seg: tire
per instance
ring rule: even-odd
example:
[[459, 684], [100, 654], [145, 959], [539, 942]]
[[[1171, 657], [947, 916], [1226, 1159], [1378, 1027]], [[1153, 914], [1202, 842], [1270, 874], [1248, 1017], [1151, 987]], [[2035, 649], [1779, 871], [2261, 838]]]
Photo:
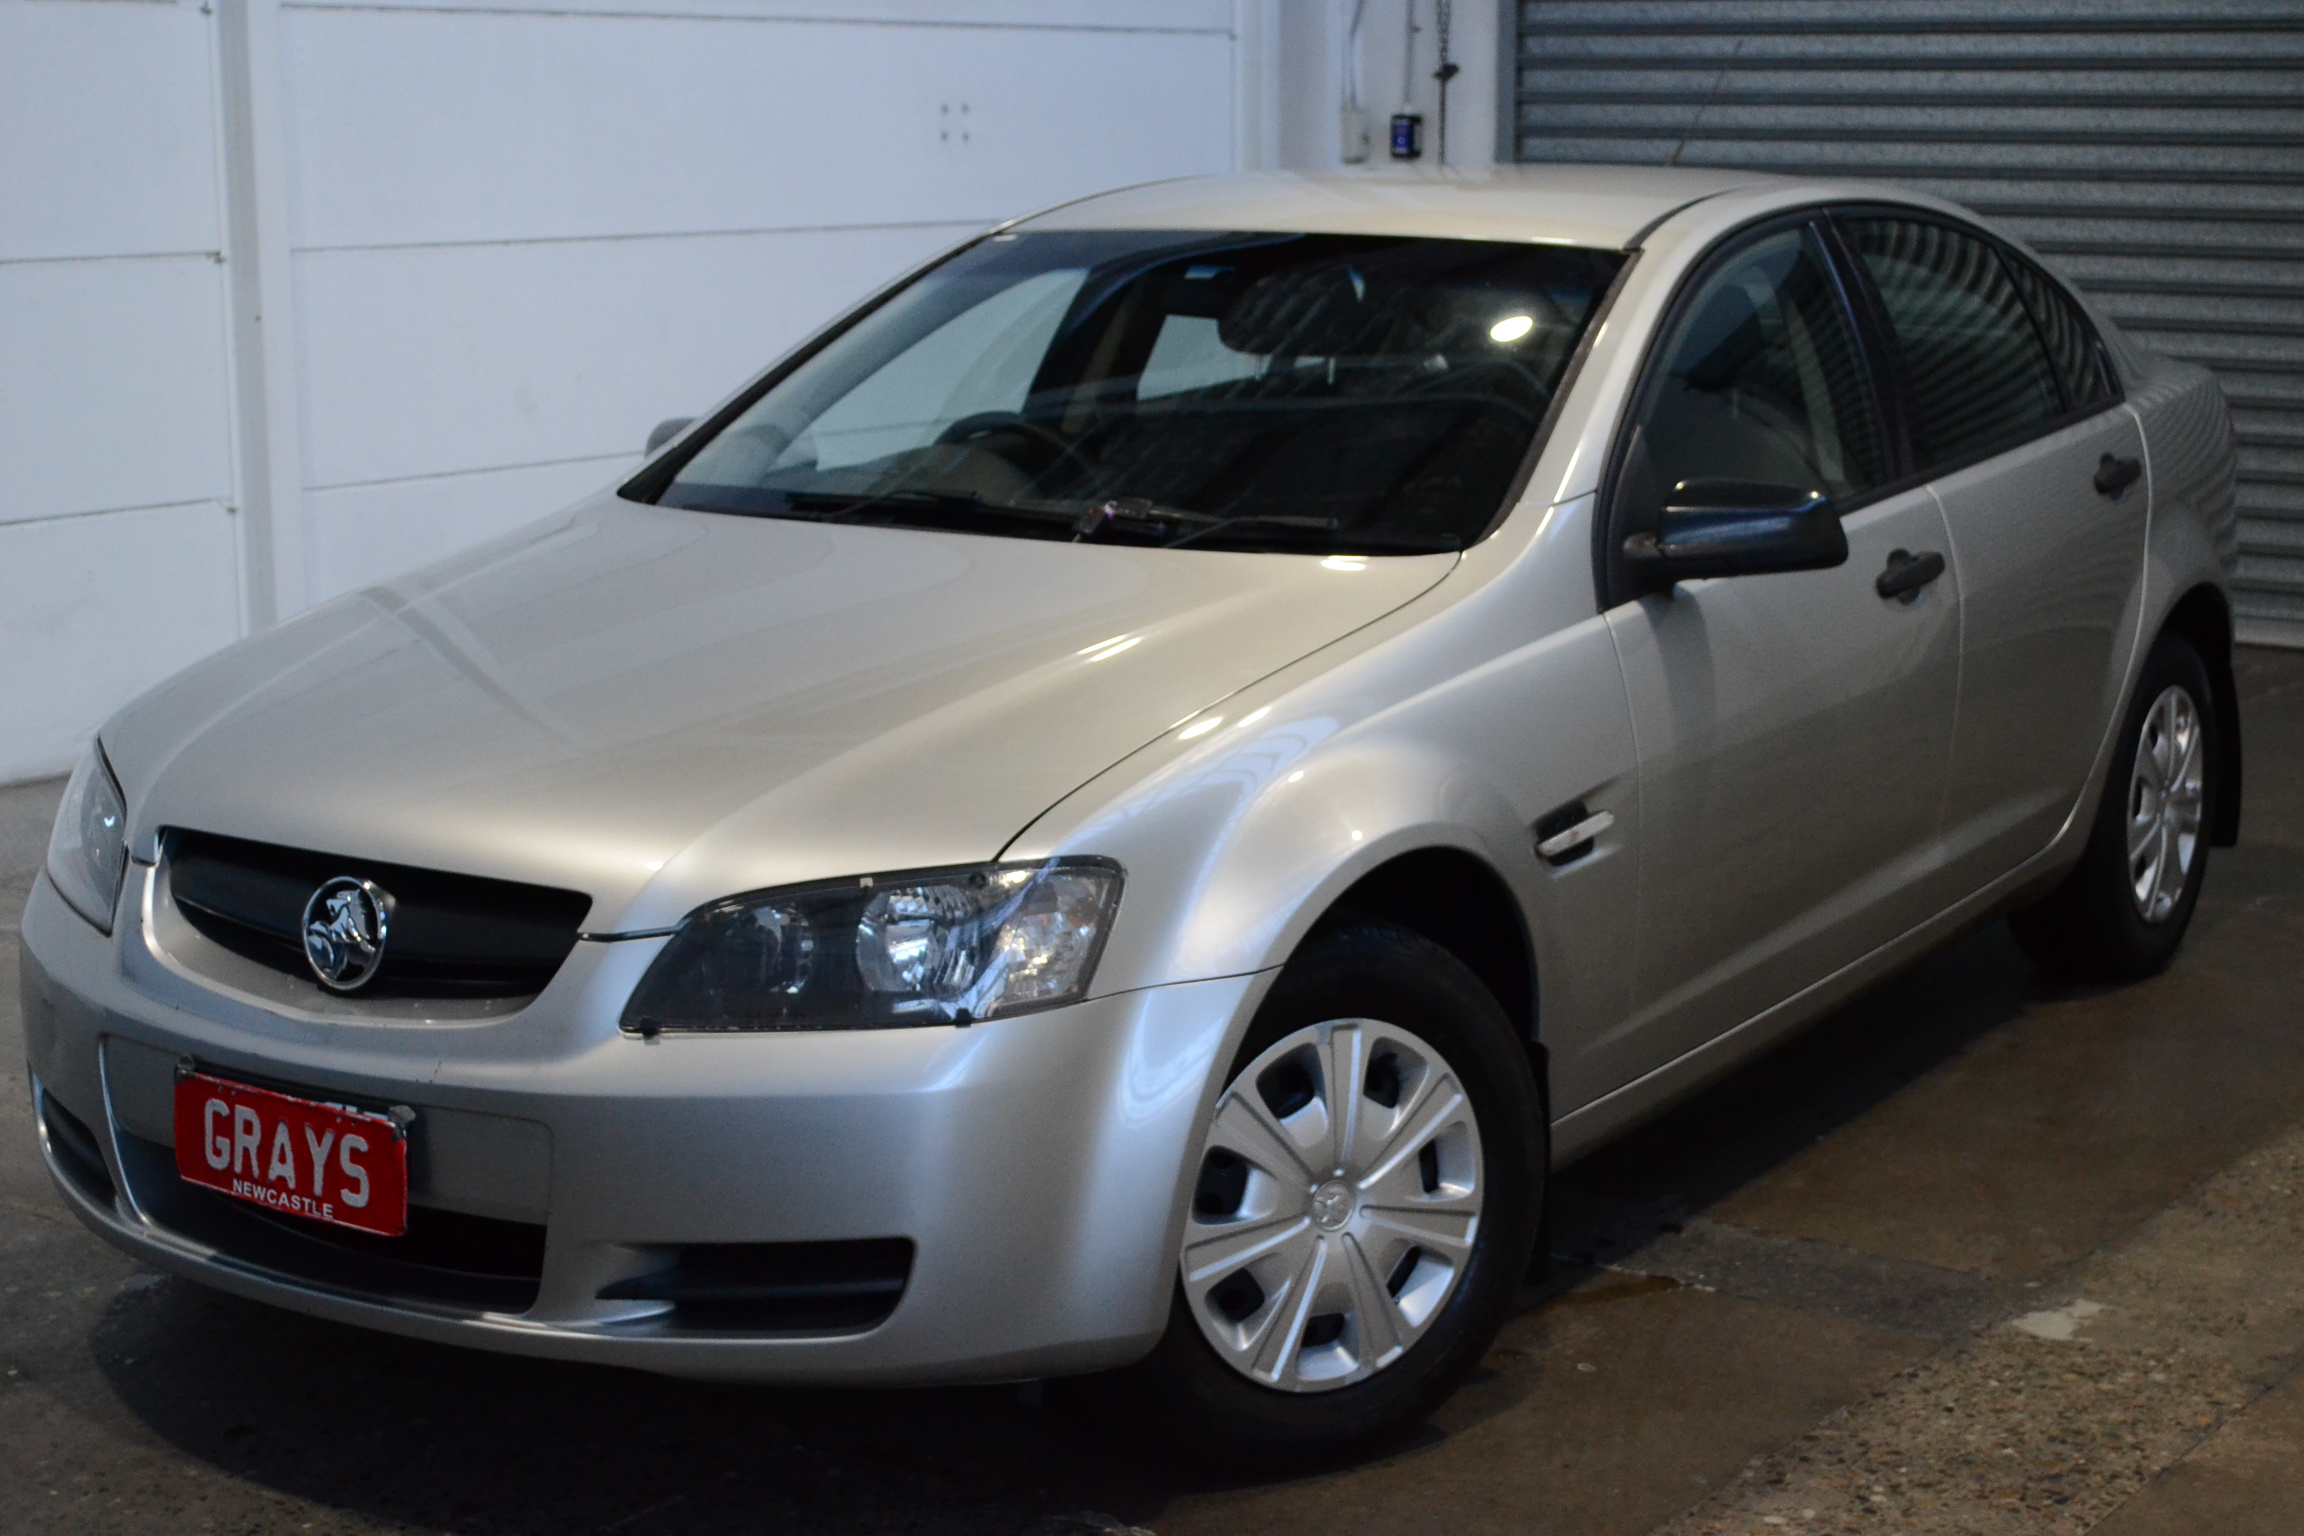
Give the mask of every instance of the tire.
[[[1548, 1152], [1546, 1117], [1526, 1044], [1493, 996], [1459, 960], [1427, 939], [1388, 924], [1357, 920], [1316, 937], [1283, 974], [1254, 1020], [1194, 1154], [1198, 1171], [1168, 1327], [1149, 1358], [1112, 1380], [1119, 1399], [1148, 1407], [1170, 1437], [1219, 1460], [1264, 1465], [1328, 1461], [1378, 1447], [1420, 1423], [1480, 1362], [1515, 1302], [1539, 1227]], [[1329, 1138], [1331, 1102], [1355, 1135]], [[1357, 1082], [1349, 1101], [1328, 1087], [1349, 1071]], [[1300, 1159], [1287, 1179], [1261, 1166], [1294, 1157]], [[1298, 1151], [1268, 1139], [1285, 1129]]]
[[2196, 650], [2179, 636], [2162, 635], [2146, 660], [2123, 722], [2087, 846], [2075, 868], [2047, 899], [2011, 918], [2011, 929], [2022, 951], [2045, 969], [2071, 980], [2112, 983], [2139, 980], [2165, 969], [2179, 946], [2199, 900], [2216, 813], [2215, 702], [2210, 674]]

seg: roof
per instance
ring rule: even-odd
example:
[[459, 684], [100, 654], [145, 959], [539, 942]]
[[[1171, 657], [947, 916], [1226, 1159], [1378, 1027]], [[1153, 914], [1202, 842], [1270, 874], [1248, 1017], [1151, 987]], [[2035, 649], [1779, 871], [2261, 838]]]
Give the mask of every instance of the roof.
[[1726, 170], [1623, 165], [1556, 164], [1503, 166], [1482, 172], [1347, 176], [1270, 172], [1158, 182], [1085, 198], [1025, 219], [1015, 227], [1034, 229], [1192, 229], [1374, 234], [1527, 241], [1620, 249], [1661, 218], [1692, 202], [1739, 188], [1787, 185], [1780, 177]]

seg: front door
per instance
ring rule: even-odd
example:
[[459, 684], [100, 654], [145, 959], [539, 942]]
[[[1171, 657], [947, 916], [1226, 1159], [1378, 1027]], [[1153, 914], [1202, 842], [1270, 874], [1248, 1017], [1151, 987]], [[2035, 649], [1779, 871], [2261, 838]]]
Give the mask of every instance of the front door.
[[[1780, 1002], [1927, 917], [1940, 895], [1928, 884], [1958, 696], [1958, 575], [1951, 569], [1911, 592], [1883, 598], [1875, 580], [1910, 557], [1950, 555], [1942, 512], [1924, 485], [1881, 494], [1895, 467], [1870, 367], [1817, 229], [1802, 225], [1763, 233], [1715, 258], [1676, 309], [1633, 414], [1628, 464], [1612, 492], [1620, 505], [1688, 479], [1737, 479], [1823, 490], [1842, 508], [1850, 555], [1837, 569], [1692, 581], [1615, 606], [1608, 615], [1626, 675], [1640, 762], [1640, 887], [1634, 1012], [1612, 1039], [1619, 1081], [1661, 1065]], [[1612, 538], [1638, 513], [1618, 505]]]
[[2096, 338], [2081, 312], [2023, 258], [1949, 222], [1884, 216], [1848, 218], [1841, 225], [1893, 331], [1921, 464], [1934, 475], [1963, 584], [1964, 658], [1960, 710], [1946, 797], [1946, 854], [1964, 895], [2045, 848], [2074, 809], [2119, 699], [2143, 555], [2148, 498], [2140, 430], [2113, 390]]

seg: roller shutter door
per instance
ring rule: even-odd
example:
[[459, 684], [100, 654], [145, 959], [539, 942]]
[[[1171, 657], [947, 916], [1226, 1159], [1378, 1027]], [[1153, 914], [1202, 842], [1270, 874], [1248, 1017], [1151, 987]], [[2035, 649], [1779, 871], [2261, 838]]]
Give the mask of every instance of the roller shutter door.
[[1887, 178], [1974, 206], [2026, 238], [2148, 346], [2216, 369], [2230, 402], [2241, 443], [2241, 638], [2304, 646], [2304, 7], [2295, 0], [2230, 0], [2212, 5], [2123, 0], [1519, 0], [1513, 132], [1518, 159], [1692, 164]]

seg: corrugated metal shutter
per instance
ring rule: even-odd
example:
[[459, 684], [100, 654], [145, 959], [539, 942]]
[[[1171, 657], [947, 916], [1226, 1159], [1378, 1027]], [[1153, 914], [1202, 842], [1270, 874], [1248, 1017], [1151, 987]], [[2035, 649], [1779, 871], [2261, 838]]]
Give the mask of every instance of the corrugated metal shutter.
[[2123, 0], [1521, 0], [1515, 136], [1519, 159], [1699, 164], [1887, 178], [1950, 197], [1998, 219], [2036, 246], [2148, 346], [2214, 367], [2223, 382], [2241, 439], [2242, 638], [2304, 646], [2304, 7], [2295, 0], [2229, 0], [2213, 5]]

